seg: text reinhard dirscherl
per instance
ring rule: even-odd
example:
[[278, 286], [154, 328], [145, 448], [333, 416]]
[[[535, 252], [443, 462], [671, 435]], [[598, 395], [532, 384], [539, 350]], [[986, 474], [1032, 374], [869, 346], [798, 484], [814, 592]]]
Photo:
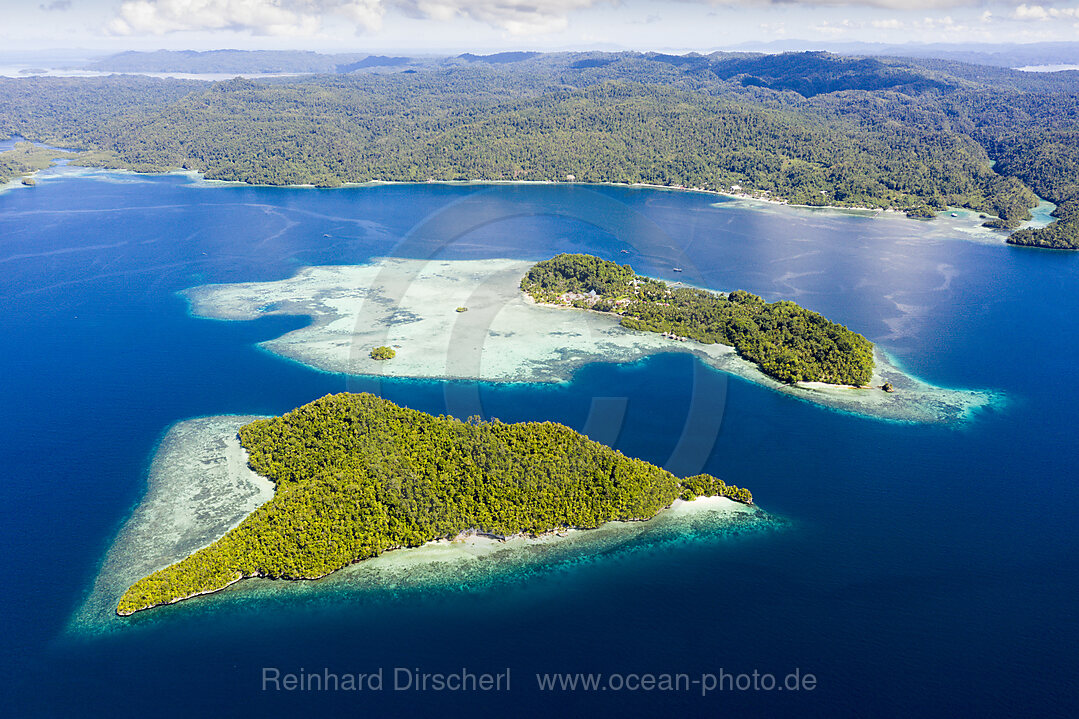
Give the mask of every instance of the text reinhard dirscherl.
[[[425, 672], [418, 668], [395, 667], [390, 670], [381, 667], [368, 673], [334, 672], [327, 668], [309, 671], [303, 668], [287, 672], [275, 667], [262, 667], [261, 691], [312, 692], [379, 692], [383, 691], [486, 692], [511, 690], [511, 671], [509, 667], [497, 672], [475, 672], [467, 668], [443, 672]], [[703, 696], [719, 691], [795, 691], [810, 692], [817, 688], [817, 677], [796, 667], [791, 673], [778, 675], [754, 670], [750, 673], [732, 673], [722, 670], [692, 675], [685, 673], [613, 673], [609, 674], [567, 673], [535, 674], [536, 688], [543, 692], [589, 692], [594, 691], [639, 692], [698, 692]]]
[[277, 667], [262, 667], [261, 686], [263, 691], [315, 692], [356, 691], [380, 692], [388, 689], [394, 691], [481, 691], [510, 691], [510, 668], [500, 672], [474, 672], [466, 668], [447, 672], [424, 672], [417, 668], [394, 667], [389, 673], [381, 667], [369, 673], [335, 673], [326, 668], [316, 671], [307, 671], [302, 668], [292, 672], [283, 672]]

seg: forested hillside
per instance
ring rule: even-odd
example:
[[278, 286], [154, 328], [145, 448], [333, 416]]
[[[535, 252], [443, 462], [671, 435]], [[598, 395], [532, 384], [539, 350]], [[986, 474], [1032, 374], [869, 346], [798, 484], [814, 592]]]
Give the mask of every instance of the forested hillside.
[[557, 423], [464, 422], [404, 408], [370, 394], [340, 394], [321, 398], [281, 417], [255, 421], [239, 431], [252, 468], [275, 482], [275, 496], [214, 544], [134, 584], [121, 598], [117, 612], [124, 614], [222, 588], [243, 577], [315, 578], [396, 547], [413, 547], [472, 529], [500, 535], [543, 532], [566, 527], [593, 528], [607, 521], [649, 519], [676, 499], [716, 494], [751, 504], [752, 494], [707, 474], [682, 481], [664, 469], [624, 455]]
[[1010, 242], [1056, 247], [1079, 246], [1076, 185], [1079, 81], [1068, 73], [1057, 76], [932, 60], [849, 58], [824, 53], [673, 55], [628, 53], [512, 54], [505, 56], [464, 56], [410, 66], [408, 73], [331, 75], [208, 84], [141, 78], [29, 78], [0, 80], [0, 131], [90, 151], [83, 163], [143, 170], [192, 169], [212, 178], [271, 184], [309, 183], [329, 187], [343, 182], [508, 179], [599, 182], [640, 182], [728, 191], [733, 187], [802, 204], [900, 208], [922, 217], [951, 205], [978, 210], [992, 226], [1013, 229], [1028, 218], [1036, 193], [1060, 205], [1059, 221], [1047, 229], [1016, 231]]

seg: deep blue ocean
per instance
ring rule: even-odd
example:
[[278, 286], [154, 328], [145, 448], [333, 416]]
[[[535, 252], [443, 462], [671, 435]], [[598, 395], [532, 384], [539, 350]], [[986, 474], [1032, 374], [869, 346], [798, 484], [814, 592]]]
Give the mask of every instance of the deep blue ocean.
[[[15, 717], [440, 716], [674, 716], [849, 717], [1074, 716], [1079, 712], [1079, 514], [1076, 359], [1079, 355], [1079, 253], [1028, 250], [968, 239], [948, 225], [781, 208], [753, 210], [700, 194], [611, 187], [419, 185], [325, 190], [202, 186], [180, 176], [58, 173], [0, 195], [0, 442], [4, 640], [1, 715]], [[177, 291], [200, 284], [280, 279], [307, 265], [360, 263], [384, 255], [541, 259], [563, 251], [584, 251], [631, 264], [642, 273], [794, 300], [867, 335], [912, 373], [939, 386], [996, 389], [1006, 400], [958, 426], [905, 425], [831, 411], [710, 370], [709, 381], [725, 383], [721, 430], [702, 470], [751, 489], [759, 506], [787, 522], [782, 529], [629, 546], [489, 584], [442, 582], [411, 591], [332, 592], [273, 600], [235, 591], [151, 612], [99, 637], [67, 631], [117, 531], [144, 493], [149, 461], [169, 425], [186, 418], [217, 414], [278, 414], [330, 392], [374, 388], [393, 401], [429, 412], [444, 413], [461, 383], [349, 379], [276, 358], [255, 345], [306, 323], [293, 316], [230, 323], [192, 318]], [[566, 385], [479, 385], [483, 413], [506, 421], [555, 420], [582, 429], [595, 397], [625, 398], [626, 418], [613, 443], [624, 453], [665, 465], [679, 440], [700, 368], [686, 355], [661, 355], [630, 366], [588, 364]], [[405, 666], [428, 672], [513, 672], [510, 692], [263, 692], [262, 667], [359, 673]], [[791, 673], [814, 674], [816, 688], [802, 691], [539, 691], [536, 673]]]

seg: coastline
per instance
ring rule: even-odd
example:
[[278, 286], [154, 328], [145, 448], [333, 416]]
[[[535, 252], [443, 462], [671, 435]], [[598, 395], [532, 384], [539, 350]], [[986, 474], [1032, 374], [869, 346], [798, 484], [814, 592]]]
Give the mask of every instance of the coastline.
[[[298, 315], [311, 317], [309, 325], [259, 344], [262, 349], [320, 371], [344, 375], [521, 383], [567, 383], [585, 363], [632, 364], [654, 354], [672, 352], [690, 353], [709, 367], [800, 399], [833, 409], [886, 420], [923, 423], [956, 423], [1000, 399], [992, 392], [939, 388], [910, 376], [892, 364], [878, 347], [871, 390], [833, 385], [786, 385], [769, 377], [726, 345], [671, 341], [658, 334], [625, 329], [617, 315], [536, 303], [518, 288], [520, 279], [534, 262], [514, 260], [425, 261], [385, 258], [363, 265], [307, 267], [286, 280], [193, 287], [182, 292], [194, 317], [241, 321], [268, 315]], [[367, 356], [371, 346], [393, 346], [395, 359], [380, 363]], [[890, 395], [878, 388], [888, 381], [898, 390]], [[469, 306], [470, 312], [456, 313], [457, 306]]]
[[[904, 210], [892, 206], [878, 207], [855, 205], [813, 205], [794, 203], [782, 198], [774, 198], [759, 194], [720, 191], [703, 188], [638, 182], [599, 182], [552, 180], [515, 180], [497, 179], [433, 180], [413, 181], [376, 179], [363, 182], [343, 182], [335, 187], [322, 187], [308, 183], [278, 185], [231, 180], [208, 179], [200, 172], [193, 170], [174, 169], [158, 173], [140, 173], [134, 170], [120, 169], [112, 170], [98, 166], [85, 166], [91, 169], [153, 175], [177, 175], [186, 177], [198, 184], [208, 187], [242, 186], [265, 188], [316, 189], [325, 190], [389, 186], [445, 185], [450, 186], [497, 186], [508, 185], [606, 187], [659, 190], [668, 192], [693, 193], [724, 198], [737, 202], [752, 203], [799, 209], [895, 215], [904, 219], [925, 220], [940, 219], [945, 213], [960, 212], [978, 215], [979, 211], [962, 207], [948, 207], [934, 218], [909, 218]], [[1056, 205], [1039, 197], [1039, 205], [1031, 209], [1032, 213], [1044, 203], [1055, 209]], [[1011, 230], [993, 230], [997, 232], [1010, 234]]]
[[[914, 218], [906, 216], [906, 211], [895, 207], [875, 207], [855, 205], [813, 205], [793, 203], [785, 199], [737, 192], [727, 192], [702, 188], [649, 183], [568, 181], [562, 180], [506, 180], [502, 179], [438, 180], [413, 181], [393, 180], [371, 180], [364, 182], [342, 182], [339, 186], [330, 188], [307, 184], [272, 185], [240, 181], [207, 179], [196, 170], [172, 170], [161, 173], [139, 173], [129, 170], [113, 170], [141, 174], [179, 175], [187, 177], [200, 186], [217, 187], [241, 186], [267, 188], [316, 189], [326, 190], [390, 186], [444, 185], [449, 186], [564, 186], [629, 188], [704, 195], [722, 198], [740, 205], [756, 205], [867, 216], [883, 216], [927, 222], [943, 219], [952, 212], [977, 218], [980, 212], [969, 208], [949, 206], [932, 218]], [[1042, 227], [1053, 222], [1056, 218], [1039, 219], [1039, 214], [1047, 215], [1056, 209], [1056, 205], [1038, 196], [1038, 205], [1030, 209], [1033, 217], [1015, 229]], [[979, 217], [975, 227], [1005, 238], [1015, 230], [983, 228]]]
[[[281, 184], [252, 183], [244, 181], [207, 179], [201, 171], [177, 168], [154, 172], [142, 172], [126, 168], [109, 168], [103, 165], [70, 165], [70, 167], [99, 172], [110, 172], [149, 176], [180, 176], [189, 179], [193, 185], [205, 187], [244, 187], [324, 190], [402, 185], [492, 186], [505, 185], [567, 185], [635, 188], [699, 194], [724, 198], [737, 203], [792, 208], [801, 210], [841, 212], [874, 215], [889, 215], [906, 219], [934, 220], [943, 218], [952, 212], [967, 213], [977, 216], [984, 213], [968, 208], [949, 206], [933, 218], [908, 218], [904, 210], [891, 206], [886, 207], [853, 205], [812, 205], [793, 203], [783, 198], [745, 192], [713, 190], [704, 188], [639, 182], [599, 182], [552, 180], [520, 180], [488, 179], [411, 181], [375, 179], [363, 182], [343, 182], [333, 187], [323, 187], [311, 183]], [[1038, 204], [1030, 210], [1033, 217], [1015, 229], [1041, 227], [1054, 221], [1049, 215], [1057, 206], [1038, 196]], [[985, 229], [1006, 238], [1015, 230]], [[33, 142], [37, 146], [63, 150], [41, 143]], [[64, 150], [69, 152], [78, 152], [81, 150]], [[13, 178], [16, 183], [20, 182], [20, 178]]]
[[[245, 580], [264, 579], [270, 582], [299, 583], [311, 583], [326, 579], [355, 567], [373, 562], [381, 558], [388, 558], [390, 562], [410, 563], [419, 558], [442, 559], [436, 555], [444, 551], [463, 549], [475, 558], [480, 558], [502, 551], [522, 550], [538, 544], [552, 544], [602, 530], [613, 531], [636, 525], [646, 525], [660, 518], [690, 518], [703, 512], [730, 516], [742, 515], [748, 518], [764, 513], [755, 504], [739, 502], [723, 496], [699, 496], [689, 501], [678, 498], [651, 517], [639, 519], [612, 520], [593, 527], [563, 527], [536, 534], [523, 532], [505, 536], [498, 536], [474, 529], [466, 530], [453, 537], [441, 537], [415, 547], [399, 545], [384, 550], [373, 557], [358, 559], [343, 567], [317, 575], [296, 577], [286, 579], [268, 578], [261, 574], [240, 575], [221, 587], [196, 592], [169, 600], [131, 610], [114, 609], [118, 617], [128, 617], [156, 608], [174, 605], [197, 597], [217, 594]], [[190, 555], [176, 557], [173, 563], [180, 561]]]
[[[73, 165], [67, 162], [34, 172], [33, 176], [47, 181], [50, 177], [79, 176], [99, 178], [105, 175], [114, 175], [144, 178], [175, 176], [187, 179], [191, 187], [209, 189], [225, 187], [237, 187], [324, 190], [371, 188], [396, 185], [405, 186], [432, 185], [484, 187], [520, 185], [524, 186], [555, 185], [588, 187], [613, 187], [682, 193], [695, 193], [723, 199], [711, 205], [718, 209], [746, 209], [752, 211], [778, 211], [785, 208], [803, 214], [807, 218], [820, 214], [901, 220], [916, 220], [927, 224], [934, 236], [1004, 247], [1010, 234], [1019, 229], [1046, 227], [1057, 220], [1051, 214], [1057, 206], [1041, 198], [1031, 211], [1032, 217], [1013, 230], [985, 228], [977, 211], [951, 206], [933, 218], [908, 218], [903, 210], [857, 206], [815, 205], [794, 204], [786, 200], [743, 193], [734, 193], [690, 187], [660, 185], [648, 183], [590, 182], [571, 182], [551, 180], [462, 180], [394, 181], [374, 180], [361, 183], [347, 182], [331, 189], [310, 184], [271, 185], [230, 180], [207, 179], [199, 171], [178, 169], [156, 172], [143, 172], [122, 168], [109, 168], [98, 165]], [[22, 186], [20, 177], [0, 186], [0, 195]]]
[[[132, 583], [153, 572], [179, 561], [221, 537], [272, 496], [273, 483], [250, 470], [236, 435], [238, 427], [258, 417], [236, 416], [214, 416], [181, 421], [170, 428], [157, 449], [150, 468], [147, 491], [116, 536], [103, 561], [89, 597], [70, 619], [68, 631], [77, 634], [95, 634], [129, 625], [116, 619], [136, 615], [152, 606], [128, 612], [116, 611], [117, 600]], [[659, 518], [669, 522], [686, 522], [706, 516], [713, 522], [751, 523], [768, 516], [755, 505], [747, 505], [715, 495], [688, 502], [678, 499], [646, 520], [613, 521], [588, 529], [567, 528], [534, 536], [525, 533], [501, 538], [467, 531], [455, 537], [437, 539], [415, 548], [395, 548], [318, 577], [284, 581], [264, 580], [269, 586], [306, 585], [341, 574], [369, 571], [361, 566], [371, 564], [374, 572], [425, 565], [442, 566], [466, 559], [480, 559], [496, 554], [529, 554], [537, 547], [566, 542], [589, 542], [603, 537], [625, 541], [627, 529], [640, 533]], [[171, 600], [154, 607], [170, 606], [198, 596], [216, 594], [243, 580], [260, 578], [256, 576], [239, 576], [224, 587]]]

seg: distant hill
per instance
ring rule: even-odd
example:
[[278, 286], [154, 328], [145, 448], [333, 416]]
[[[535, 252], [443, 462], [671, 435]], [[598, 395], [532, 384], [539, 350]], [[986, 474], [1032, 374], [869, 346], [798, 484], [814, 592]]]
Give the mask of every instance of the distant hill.
[[965, 43], [907, 44], [894, 44], [851, 42], [816, 42], [797, 40], [783, 40], [765, 43], [761, 42], [746, 43], [728, 49], [735, 50], [774, 53], [796, 51], [824, 51], [844, 55], [927, 58], [1012, 68], [1045, 65], [1079, 65], [1079, 42], [1058, 42], [1011, 44]]
[[346, 63], [336, 65], [336, 71], [340, 73], [347, 73], [369, 68], [384, 67], [397, 67], [409, 64], [412, 59], [408, 57], [393, 57], [378, 55], [372, 55], [356, 62]]
[[[0, 78], [0, 132], [91, 151], [77, 162], [146, 171], [188, 168], [211, 178], [265, 184], [310, 184], [326, 186], [382, 180], [560, 180], [572, 174], [578, 182], [643, 183], [741, 192], [803, 204], [896, 208], [922, 218], [956, 205], [978, 211], [992, 228], [1016, 229], [1009, 242], [1047, 247], [1079, 247], [1079, 72], [1035, 73], [935, 58], [855, 57], [817, 52], [780, 53], [505, 53], [432, 58], [224, 51], [208, 53], [138, 53], [115, 56], [108, 67], [199, 72], [307, 72], [301, 77], [212, 83], [142, 78]], [[1018, 229], [1036, 202], [1034, 193], [1058, 205], [1055, 223], [1045, 229]]]
[[331, 55], [305, 51], [249, 51], [224, 49], [211, 51], [187, 51], [123, 52], [88, 63], [87, 69], [108, 72], [168, 72], [191, 73], [335, 73], [339, 65], [358, 62], [365, 58], [365, 54], [343, 54]]
[[761, 54], [731, 54], [717, 53], [708, 57], [694, 54], [682, 56], [650, 55], [650, 59], [675, 65], [687, 69], [708, 72], [723, 80], [735, 80], [744, 86], [761, 87], [774, 90], [790, 90], [807, 97], [848, 90], [877, 91], [891, 89], [901, 90], [909, 94], [948, 86], [945, 82], [930, 78], [912, 69], [887, 64], [875, 58], [843, 58], [823, 52], [804, 52], [775, 55]]
[[458, 56], [458, 58], [469, 62], [483, 62], [495, 64], [500, 64], [518, 62], [539, 56], [542, 53], [536, 52], [514, 51], [516, 52], [504, 52], [487, 55], [477, 55], [470, 53], [465, 53]]

